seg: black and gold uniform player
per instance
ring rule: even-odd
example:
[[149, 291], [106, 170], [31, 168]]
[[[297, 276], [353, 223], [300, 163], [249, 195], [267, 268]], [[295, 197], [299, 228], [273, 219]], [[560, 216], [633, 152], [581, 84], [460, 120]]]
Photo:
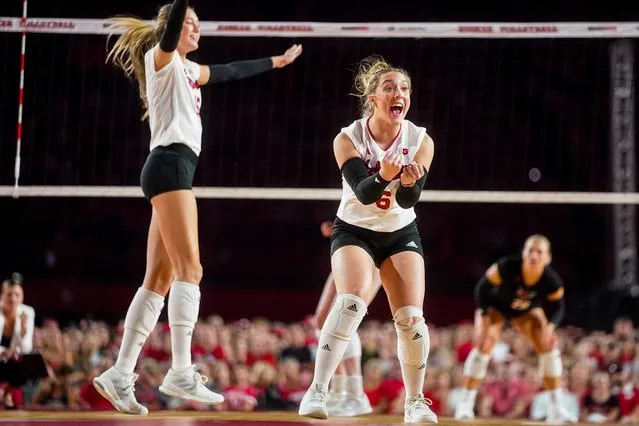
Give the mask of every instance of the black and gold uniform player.
[[[562, 399], [561, 378], [563, 369], [560, 352], [556, 347], [555, 328], [563, 318], [565, 309], [563, 280], [551, 266], [551, 245], [549, 240], [541, 235], [532, 235], [526, 241], [521, 255], [504, 257], [489, 267], [485, 274], [480, 279], [475, 289], [475, 297], [477, 308], [475, 316], [476, 344], [466, 360], [464, 367], [464, 393], [455, 413], [455, 419], [474, 419], [474, 408], [477, 390], [486, 374], [492, 351], [499, 338], [506, 321], [511, 322], [519, 333], [524, 335], [531, 344], [538, 355], [541, 369], [544, 375], [544, 386], [551, 396], [546, 421], [550, 423], [573, 423], [578, 420], [564, 409]], [[548, 304], [548, 310], [544, 311], [544, 304]]]

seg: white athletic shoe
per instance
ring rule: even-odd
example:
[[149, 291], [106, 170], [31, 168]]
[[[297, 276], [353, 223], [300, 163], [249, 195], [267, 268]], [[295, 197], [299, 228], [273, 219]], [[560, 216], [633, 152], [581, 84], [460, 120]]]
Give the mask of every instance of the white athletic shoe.
[[96, 390], [106, 399], [120, 412], [129, 414], [144, 415], [148, 415], [148, 409], [137, 402], [134, 394], [135, 390], [134, 384], [138, 377], [137, 373], [128, 375], [119, 372], [113, 365], [99, 376], [93, 379], [93, 384]]
[[298, 412], [299, 415], [318, 419], [328, 419], [328, 414], [326, 406], [327, 391], [322, 390], [317, 384], [315, 389], [314, 387], [309, 388], [302, 399]]
[[171, 368], [165, 377], [162, 384], [158, 389], [163, 393], [167, 395], [195, 401], [207, 404], [221, 404], [224, 400], [223, 395], [214, 392], [208, 389], [205, 384], [209, 379], [205, 376], [201, 376], [195, 369], [193, 365], [180, 372], [175, 371]]
[[433, 402], [422, 395], [415, 395], [408, 397], [405, 403], [405, 410], [404, 423], [416, 423], [420, 422], [439, 423], [436, 415], [429, 407]]
[[454, 418], [457, 420], [472, 420], [475, 418], [474, 411], [474, 402], [466, 401], [462, 401], [456, 406]]
[[577, 417], [568, 412], [563, 406], [555, 403], [551, 403], [548, 408], [548, 414], [546, 418], [546, 423], [551, 424], [557, 425], [562, 424], [568, 424], [577, 423], [578, 420]]
[[347, 399], [347, 392], [336, 392], [329, 390], [327, 393], [326, 401], [326, 405], [327, 411], [329, 416], [339, 416], [343, 410], [343, 406]]
[[348, 394], [344, 402], [333, 410], [329, 409], [329, 415], [337, 417], [355, 417], [369, 414], [373, 412], [369, 399], [365, 394], [358, 396]]

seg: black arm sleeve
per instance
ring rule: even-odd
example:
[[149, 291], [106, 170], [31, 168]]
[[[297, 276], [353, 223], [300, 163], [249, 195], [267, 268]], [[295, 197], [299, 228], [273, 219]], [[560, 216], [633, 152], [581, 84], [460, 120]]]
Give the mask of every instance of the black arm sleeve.
[[426, 181], [428, 172], [424, 170], [424, 176], [416, 181], [414, 185], [410, 187], [406, 187], [400, 184], [396, 194], [396, 200], [399, 206], [405, 209], [411, 208], [418, 202]]
[[550, 303], [548, 313], [548, 318], [549, 322], [559, 326], [564, 317], [565, 311], [565, 302], [563, 297], [558, 300], [553, 302], [548, 302]]
[[160, 42], [160, 47], [163, 52], [173, 52], [177, 47], [179, 40], [188, 5], [188, 0], [174, 0], [169, 11], [166, 27], [162, 35]]
[[239, 61], [221, 65], [208, 65], [211, 73], [209, 83], [218, 83], [238, 80], [250, 77], [273, 69], [273, 64], [271, 58], [267, 56], [267, 58]]
[[484, 274], [479, 280], [475, 287], [474, 291], [474, 295], [476, 306], [482, 311], [482, 315], [488, 314], [487, 313], [489, 306], [490, 295], [493, 291], [494, 287], [488, 280]]
[[352, 157], [345, 162], [342, 166], [341, 171], [346, 181], [352, 189], [360, 202], [365, 205], [371, 204], [380, 199], [389, 182], [385, 180], [377, 173], [369, 177], [368, 171], [360, 157]]

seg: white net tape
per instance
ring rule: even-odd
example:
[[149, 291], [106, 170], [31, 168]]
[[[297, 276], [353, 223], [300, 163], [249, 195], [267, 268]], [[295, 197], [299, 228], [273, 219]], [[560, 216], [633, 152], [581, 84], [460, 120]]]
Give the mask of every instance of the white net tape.
[[[396, 38], [606, 38], [639, 37], [639, 22], [608, 23], [600, 22], [556, 23], [328, 23], [306, 22], [223, 22], [201, 21], [201, 32], [203, 36], [224, 36], [313, 37], [358, 37], [369, 38], [373, 37]], [[16, 17], [0, 17], [0, 32], [22, 32], [24, 28], [29, 32], [84, 34], [107, 34], [107, 21], [96, 19], [44, 18], [30, 18], [24, 21]]]
[[[420, 198], [420, 202], [501, 203], [569, 204], [639, 204], [639, 193], [583, 192], [518, 191], [460, 191], [424, 190]], [[198, 198], [207, 199], [257, 199], [323, 201], [335, 201], [341, 198], [341, 189], [317, 188], [247, 188], [195, 187], [194, 192]], [[103, 197], [138, 198], [143, 197], [140, 187], [109, 186], [26, 186], [19, 188], [19, 197]], [[12, 196], [13, 186], [0, 186], [0, 196]]]

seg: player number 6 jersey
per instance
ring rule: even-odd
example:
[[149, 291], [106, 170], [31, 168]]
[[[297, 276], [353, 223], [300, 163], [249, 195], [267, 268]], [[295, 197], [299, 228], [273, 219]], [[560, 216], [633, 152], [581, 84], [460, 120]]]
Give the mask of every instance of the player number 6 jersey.
[[[413, 208], [405, 209], [398, 205], [395, 198], [396, 192], [400, 185], [399, 175], [390, 182], [379, 200], [369, 205], [363, 205], [357, 198], [354, 192], [342, 176], [342, 197], [337, 213], [337, 217], [352, 225], [380, 232], [392, 232], [402, 228], [413, 222], [416, 216]], [[377, 173], [381, 167], [381, 161], [385, 153], [374, 140], [368, 125], [368, 119], [363, 118], [340, 130], [350, 138], [368, 170], [370, 175]], [[417, 126], [408, 120], [404, 120], [399, 134], [388, 149], [398, 152], [402, 157], [402, 164], [407, 165], [413, 160], [426, 134], [426, 128]]]

